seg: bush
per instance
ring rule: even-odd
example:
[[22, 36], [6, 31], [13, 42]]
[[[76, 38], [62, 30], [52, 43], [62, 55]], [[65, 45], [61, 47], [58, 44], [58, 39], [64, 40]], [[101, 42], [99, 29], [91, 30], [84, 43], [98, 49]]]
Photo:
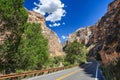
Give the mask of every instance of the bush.
[[51, 58], [50, 64], [51, 62], [50, 66], [51, 68], [56, 67], [60, 67], [62, 62], [62, 65], [64, 61], [64, 57], [62, 56], [59, 56]]
[[101, 65], [100, 68], [101, 68], [106, 79], [107, 80], [120, 80], [120, 70], [119, 72], [120, 68], [120, 61], [119, 61], [115, 64], [111, 64], [107, 66], [105, 66]]
[[64, 61], [63, 64], [65, 66], [69, 66], [71, 64], [67, 61]]

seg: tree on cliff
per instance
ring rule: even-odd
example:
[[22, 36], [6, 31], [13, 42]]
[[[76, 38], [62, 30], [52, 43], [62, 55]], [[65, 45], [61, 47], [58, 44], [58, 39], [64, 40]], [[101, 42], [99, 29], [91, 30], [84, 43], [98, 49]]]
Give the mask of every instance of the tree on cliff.
[[66, 56], [66, 60], [71, 64], [85, 62], [86, 60], [86, 55], [87, 51], [84, 45], [79, 43], [80, 42], [75, 41], [71, 43], [65, 48], [65, 51], [67, 55]]

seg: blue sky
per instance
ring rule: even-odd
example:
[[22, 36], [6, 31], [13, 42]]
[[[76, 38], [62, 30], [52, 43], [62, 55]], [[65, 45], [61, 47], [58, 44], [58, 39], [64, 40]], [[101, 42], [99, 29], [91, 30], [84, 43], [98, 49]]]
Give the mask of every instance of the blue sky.
[[54, 31], [55, 32], [56, 32], [62, 43], [63, 42], [67, 39], [68, 34], [70, 34], [74, 32], [78, 29], [84, 27], [94, 25], [107, 11], [108, 4], [114, 0], [25, 0], [24, 6], [29, 10], [33, 10], [42, 14], [45, 16], [46, 20], [47, 27], [48, 27]]

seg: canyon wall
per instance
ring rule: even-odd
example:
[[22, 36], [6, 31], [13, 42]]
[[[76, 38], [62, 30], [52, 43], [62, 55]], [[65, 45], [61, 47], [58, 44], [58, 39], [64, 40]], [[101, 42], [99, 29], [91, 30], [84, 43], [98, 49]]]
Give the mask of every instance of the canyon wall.
[[94, 51], [97, 51], [101, 56], [103, 64], [108, 64], [112, 62], [117, 62], [115, 61], [119, 60], [120, 56], [120, 0], [114, 0], [113, 2], [109, 4], [108, 10], [106, 14], [102, 17], [100, 21], [96, 27], [94, 35], [95, 35], [94, 38], [95, 40], [96, 38], [96, 42], [97, 42], [94, 48]]
[[45, 21], [44, 17], [40, 14], [32, 11], [28, 11], [29, 15], [28, 20], [28, 22], [35, 23], [40, 23], [41, 24], [42, 32], [45, 38], [47, 38], [49, 42], [48, 45], [50, 55], [54, 57], [55, 56], [60, 56], [64, 54], [62, 51], [62, 47], [60, 43], [60, 41], [57, 35], [57, 34], [47, 27]]
[[[47, 27], [45, 21], [44, 16], [43, 16], [40, 14], [32, 11], [28, 11], [28, 22], [33, 23], [40, 23], [41, 25], [42, 30], [42, 34], [43, 34], [45, 38], [47, 38], [49, 42], [48, 45], [50, 56], [54, 56], [52, 57], [56, 56], [60, 56], [65, 54], [62, 52], [62, 47], [60, 43], [60, 41], [57, 35], [57, 34]], [[5, 29], [4, 25], [3, 27], [4, 22], [0, 20], [0, 44], [1, 46], [4, 42], [6, 38], [6, 36], [10, 35], [11, 33], [6, 29]]]
[[81, 29], [79, 29], [75, 32], [74, 33], [69, 35], [68, 39], [63, 45], [63, 47], [66, 47], [69, 43], [74, 41], [75, 40], [76, 40], [81, 43], [86, 45], [86, 47], [88, 47], [92, 46], [89, 51], [89, 56], [95, 56], [96, 54], [100, 54], [103, 64], [107, 65], [108, 64], [112, 62], [115, 62], [119, 60], [120, 58], [120, 0], [114, 0], [113, 2], [109, 4], [107, 13], [98, 21], [95, 25]]

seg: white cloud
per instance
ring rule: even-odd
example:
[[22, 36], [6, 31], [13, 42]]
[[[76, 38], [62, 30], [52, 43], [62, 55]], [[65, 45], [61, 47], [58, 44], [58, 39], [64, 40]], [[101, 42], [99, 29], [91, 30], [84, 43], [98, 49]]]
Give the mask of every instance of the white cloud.
[[61, 25], [60, 23], [56, 23], [52, 24], [49, 24], [50, 27], [57, 27]]
[[60, 19], [65, 16], [66, 12], [63, 8], [65, 7], [64, 3], [61, 2], [61, 0], [39, 0], [40, 2], [38, 4], [34, 2], [34, 3], [36, 6], [37, 7], [33, 8], [33, 10], [40, 13], [44, 15], [48, 14], [46, 17], [46, 21], [49, 21], [54, 23], [54, 22], [62, 20]]
[[62, 34], [62, 39], [66, 40], [67, 38], [68, 40], [68, 37], [63, 35]]
[[61, 23], [64, 25], [65, 25], [65, 22]]

